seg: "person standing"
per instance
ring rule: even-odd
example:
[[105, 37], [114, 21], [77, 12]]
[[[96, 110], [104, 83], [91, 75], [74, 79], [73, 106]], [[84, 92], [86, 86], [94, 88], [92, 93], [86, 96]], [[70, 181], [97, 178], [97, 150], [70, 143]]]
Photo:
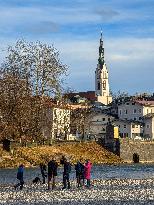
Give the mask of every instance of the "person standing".
[[49, 161], [48, 166], [48, 190], [50, 190], [50, 183], [52, 180], [52, 191], [55, 187], [55, 184], [57, 173], [58, 164], [54, 158], [53, 157], [51, 161]]
[[83, 185], [84, 183], [84, 166], [81, 162], [81, 159], [80, 159], [75, 166], [76, 173], [77, 183], [77, 187], [78, 187], [82, 186], [81, 179], [83, 180]]
[[87, 187], [90, 187], [90, 183], [91, 173], [92, 163], [88, 160], [86, 160], [86, 162], [84, 166], [84, 176], [87, 181]]
[[45, 178], [47, 177], [46, 170], [46, 165], [42, 163], [40, 163], [40, 167], [41, 173], [43, 180], [43, 184], [45, 184]]
[[22, 163], [21, 165], [19, 165], [17, 173], [17, 179], [19, 180], [19, 184], [18, 182], [14, 187], [15, 189], [20, 186], [20, 190], [24, 189], [23, 188], [24, 182], [23, 178], [24, 166]]
[[63, 177], [63, 189], [67, 189], [66, 188], [70, 189], [70, 176], [71, 168], [71, 164], [68, 159], [64, 158], [63, 161], [64, 168]]

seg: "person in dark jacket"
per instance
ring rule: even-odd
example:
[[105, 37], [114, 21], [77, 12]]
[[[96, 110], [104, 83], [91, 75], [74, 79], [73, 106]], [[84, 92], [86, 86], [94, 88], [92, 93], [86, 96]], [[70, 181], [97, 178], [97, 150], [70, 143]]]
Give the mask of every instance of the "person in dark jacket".
[[70, 180], [69, 182], [70, 178], [69, 179], [70, 175], [71, 169], [71, 164], [68, 159], [64, 158], [63, 165], [64, 165], [63, 180], [63, 189], [67, 189], [66, 188], [70, 189]]
[[17, 179], [19, 180], [19, 184], [18, 182], [14, 187], [15, 189], [20, 186], [20, 190], [24, 189], [23, 188], [24, 182], [23, 177], [24, 167], [22, 163], [21, 165], [19, 165], [17, 173]]
[[50, 183], [52, 180], [52, 189], [56, 188], [55, 187], [55, 182], [57, 174], [57, 172], [58, 164], [54, 158], [53, 157], [51, 161], [49, 161], [48, 166], [48, 189], [50, 189]]
[[41, 173], [43, 180], [43, 184], [45, 184], [45, 178], [47, 177], [46, 170], [46, 165], [42, 163], [40, 163], [40, 167]]
[[[79, 187], [83, 185], [84, 185], [84, 166], [81, 162], [81, 159], [80, 159], [75, 166], [76, 173], [77, 183], [77, 187]], [[83, 183], [81, 183], [81, 180], [83, 180]]]

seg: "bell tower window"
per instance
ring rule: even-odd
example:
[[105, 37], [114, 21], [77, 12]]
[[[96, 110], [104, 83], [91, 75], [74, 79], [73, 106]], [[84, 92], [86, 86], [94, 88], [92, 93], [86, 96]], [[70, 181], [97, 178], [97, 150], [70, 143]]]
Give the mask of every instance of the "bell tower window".
[[100, 82], [98, 82], [98, 90], [100, 90]]
[[103, 84], [103, 90], [106, 90], [106, 81], [104, 79]]

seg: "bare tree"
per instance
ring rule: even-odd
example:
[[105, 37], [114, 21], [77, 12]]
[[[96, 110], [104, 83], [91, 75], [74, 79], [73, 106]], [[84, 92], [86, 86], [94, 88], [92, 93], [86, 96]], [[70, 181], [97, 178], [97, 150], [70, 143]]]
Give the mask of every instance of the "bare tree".
[[13, 46], [8, 48], [8, 54], [5, 60], [0, 69], [0, 134], [1, 137], [8, 135], [12, 138], [20, 138], [23, 136], [24, 140], [30, 138], [36, 139], [36, 140], [40, 139], [42, 125], [43, 127], [44, 123], [42, 122], [46, 120], [46, 116], [44, 113], [44, 109], [45, 99], [50, 99], [51, 96], [59, 96], [61, 92], [62, 88], [62, 78], [67, 72], [67, 66], [62, 64], [59, 58], [59, 54], [53, 46], [49, 46], [45, 44], [39, 42], [33, 43], [29, 43], [23, 40], [19, 40], [13, 48]]
[[87, 118], [87, 117], [89, 114], [90, 112], [91, 114], [91, 110], [90, 108], [85, 106], [84, 108], [80, 108], [73, 110], [72, 109], [71, 116], [71, 132], [75, 133], [76, 131], [81, 134], [82, 137], [84, 137], [85, 126]]

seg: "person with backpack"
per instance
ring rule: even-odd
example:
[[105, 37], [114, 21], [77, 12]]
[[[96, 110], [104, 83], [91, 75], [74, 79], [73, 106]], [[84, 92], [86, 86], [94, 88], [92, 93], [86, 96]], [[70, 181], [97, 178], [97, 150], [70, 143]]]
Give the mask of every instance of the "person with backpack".
[[55, 159], [56, 158], [52, 158], [52, 160], [48, 162], [48, 190], [50, 190], [50, 183], [52, 180], [52, 191], [55, 187], [55, 184], [57, 173], [58, 164]]
[[[76, 173], [77, 183], [77, 187], [81, 187], [80, 186], [84, 185], [84, 166], [81, 162], [81, 159], [80, 159], [75, 166]], [[83, 180], [83, 184], [81, 182], [81, 178]]]
[[61, 189], [66, 189], [66, 188], [70, 189], [70, 176], [71, 168], [71, 164], [68, 159], [64, 158], [63, 161], [64, 162], [60, 161], [63, 163], [64, 167], [63, 178], [63, 188]]
[[17, 179], [19, 180], [19, 184], [18, 182], [14, 187], [15, 189], [20, 186], [20, 190], [24, 189], [23, 188], [24, 182], [23, 178], [24, 166], [22, 163], [21, 165], [19, 165], [17, 173]]

